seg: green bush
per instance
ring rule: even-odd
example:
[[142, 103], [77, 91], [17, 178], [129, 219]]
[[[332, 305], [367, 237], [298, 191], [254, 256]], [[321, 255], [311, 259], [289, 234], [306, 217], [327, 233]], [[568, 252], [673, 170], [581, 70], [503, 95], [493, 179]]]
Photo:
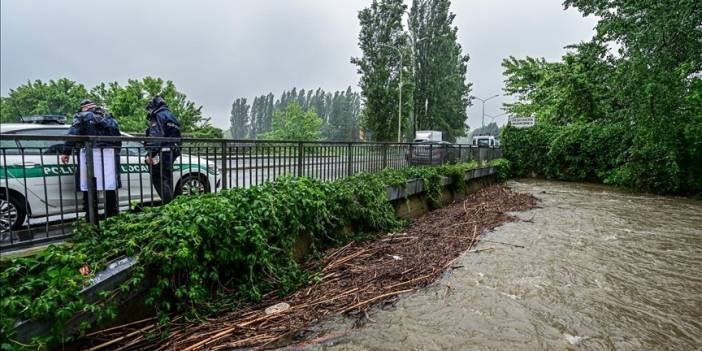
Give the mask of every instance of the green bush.
[[[409, 179], [424, 179], [430, 196], [438, 200], [440, 176], [448, 176], [461, 183], [465, 182], [465, 172], [475, 165], [470, 163], [435, 167], [410, 168], [361, 174], [331, 182], [323, 182], [307, 178], [282, 178], [256, 187], [229, 189], [219, 193], [179, 197], [166, 206], [150, 208], [138, 213], [124, 213], [103, 222], [96, 228], [83, 223], [78, 223], [72, 245], [52, 246], [35, 256], [0, 262], [0, 299], [2, 335], [0, 341], [5, 349], [17, 347], [9, 340], [15, 321], [28, 319], [52, 321], [52, 336], [34, 339], [33, 346], [54, 345], [65, 340], [62, 334], [65, 326], [77, 312], [93, 312], [101, 319], [116, 317], [115, 297], [130, 291], [146, 280], [148, 288], [145, 302], [163, 312], [194, 309], [201, 311], [216, 309], [217, 301], [225, 300], [236, 303], [259, 300], [264, 293], [277, 289], [284, 295], [310, 279], [309, 272], [301, 270], [293, 256], [293, 243], [303, 232], [313, 237], [313, 248], [339, 245], [348, 241], [353, 233], [371, 233], [398, 228], [401, 224], [387, 198], [386, 186], [403, 184]], [[90, 305], [80, 298], [80, 291], [89, 284], [89, 277], [80, 275], [79, 268], [87, 263], [93, 273], [102, 270], [109, 261], [125, 255], [136, 258], [138, 263], [131, 277], [116, 290], [100, 292], [101, 300]]]
[[511, 174], [511, 164], [509, 160], [503, 158], [501, 159], [493, 160], [490, 165], [495, 168], [497, 181], [500, 183], [504, 182], [510, 178]]
[[699, 175], [691, 176], [695, 167], [700, 168], [699, 161], [685, 160], [685, 141], [681, 139], [663, 137], [653, 130], [642, 128], [634, 128], [623, 123], [576, 123], [564, 126], [555, 126], [543, 123], [528, 129], [504, 128], [502, 132], [502, 147], [504, 157], [510, 161], [512, 175], [517, 177], [536, 176], [559, 180], [599, 182], [645, 191], [661, 193], [693, 194], [702, 192]]

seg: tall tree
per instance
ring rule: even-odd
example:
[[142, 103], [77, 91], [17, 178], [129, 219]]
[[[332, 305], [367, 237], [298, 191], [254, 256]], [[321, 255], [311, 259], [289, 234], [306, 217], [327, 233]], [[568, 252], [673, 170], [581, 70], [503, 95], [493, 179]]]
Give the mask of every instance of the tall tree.
[[210, 126], [210, 119], [202, 115], [202, 106], [196, 106], [194, 102], [188, 100], [186, 95], [178, 90], [172, 81], [165, 81], [161, 78], [147, 77], [140, 80], [130, 79], [124, 87], [115, 82], [101, 83], [89, 91], [98, 104], [104, 104], [120, 123], [120, 127], [123, 131], [143, 133], [146, 127], [146, 112], [145, 107], [151, 97], [158, 95], [164, 98], [173, 114], [178, 118], [184, 133], [190, 133], [200, 128]]
[[[284, 110], [292, 103], [297, 104], [303, 112], [313, 111], [322, 119], [322, 137], [329, 140], [348, 141], [359, 139], [359, 124], [361, 109], [361, 96], [349, 87], [343, 91], [338, 91], [333, 94], [326, 92], [320, 88], [316, 90], [299, 90], [295, 88], [283, 91], [277, 101], [273, 93], [256, 97], [250, 110], [246, 104], [246, 99], [242, 98], [236, 99], [232, 107], [231, 136], [242, 137], [256, 138], [271, 131], [273, 127], [272, 120], [275, 112]], [[242, 121], [248, 121], [246, 129], [249, 133], [243, 135], [235, 131], [235, 126], [242, 126]]]
[[69, 123], [73, 114], [77, 111], [81, 100], [90, 97], [84, 85], [75, 82], [66, 78], [62, 78], [56, 81], [52, 80], [45, 82], [40, 80], [30, 81], [14, 89], [10, 90], [8, 97], [2, 98], [2, 107], [0, 110], [0, 121], [5, 122], [18, 122], [20, 117], [33, 115], [46, 114], [62, 115], [66, 116]]
[[[599, 17], [595, 36], [592, 41], [572, 46], [560, 62], [549, 63], [541, 59], [509, 59], [504, 61], [507, 93], [517, 96], [517, 102], [506, 106], [512, 114], [533, 114], [546, 124], [572, 127], [572, 131], [589, 133], [594, 129], [619, 131], [615, 141], [623, 144], [624, 152], [599, 172], [606, 175], [606, 181], [639, 189], [661, 192], [702, 192], [702, 85], [702, 25], [702, 7], [699, 1], [677, 0], [664, 2], [652, 0], [565, 0], [566, 7], [576, 7], [585, 14]], [[573, 139], [559, 138], [559, 143]], [[577, 159], [588, 155], [573, 155]], [[583, 137], [577, 133], [571, 137]]]
[[629, 155], [629, 170], [620, 174], [638, 187], [646, 189], [661, 188], [660, 184], [666, 184], [666, 191], [676, 191], [693, 183], [698, 189], [702, 189], [702, 116], [694, 111], [700, 111], [700, 107], [688, 103], [698, 101], [689, 97], [699, 95], [702, 66], [702, 5], [700, 1], [690, 0], [659, 1], [655, 0], [565, 0], [565, 6], [578, 8], [585, 15], [593, 15], [600, 18], [596, 27], [598, 40], [619, 43], [619, 54], [617, 58], [616, 84], [619, 100], [628, 102], [621, 112], [635, 129], [634, 143]]
[[360, 108], [360, 96], [356, 93], [352, 92], [351, 87], [348, 87], [346, 91], [336, 91], [331, 99], [331, 112], [328, 121], [323, 130], [324, 134], [328, 140], [336, 140], [343, 141], [358, 140], [359, 136], [359, 125], [358, 127]]
[[504, 60], [502, 65], [505, 70], [505, 93], [518, 97], [517, 101], [505, 104], [506, 109], [514, 116], [535, 116], [542, 122], [557, 124], [598, 121], [613, 121], [617, 119], [616, 111], [622, 109], [628, 102], [619, 98], [616, 89], [616, 83], [613, 79], [616, 69], [615, 64], [606, 58], [606, 47], [600, 42], [589, 42], [567, 47], [571, 50], [563, 57], [561, 62], [547, 62], [542, 58], [533, 58], [517, 59], [513, 57]]
[[[359, 46], [364, 56], [357, 58], [352, 58], [351, 62], [357, 66], [358, 72], [361, 76], [360, 85], [364, 102], [364, 126], [371, 131], [374, 139], [388, 141], [397, 140], [399, 118], [402, 128], [401, 135], [411, 129], [408, 122], [412, 98], [412, 86], [410, 71], [410, 52], [407, 36], [403, 29], [402, 19], [406, 8], [402, 0], [374, 0], [370, 6], [360, 11], [358, 16], [361, 27], [359, 38]], [[402, 86], [402, 114], [398, 118], [399, 111], [399, 91]]]
[[249, 114], [250, 106], [247, 102], [247, 98], [237, 98], [232, 105], [230, 120], [230, 133], [232, 138], [237, 139], [244, 139], [248, 136], [250, 128], [249, 123]]
[[273, 116], [272, 127], [271, 131], [260, 136], [264, 139], [275, 140], [315, 141], [321, 139], [321, 135], [322, 119], [312, 110], [305, 112], [295, 100], [287, 105], [284, 109], [275, 112]]
[[39, 80], [25, 84], [11, 90], [7, 98], [2, 98], [2, 106], [0, 110], [2, 121], [17, 121], [19, 117], [37, 114], [58, 114], [67, 116], [69, 123], [72, 115], [78, 110], [81, 99], [89, 98], [106, 107], [120, 123], [121, 131], [143, 133], [147, 124], [145, 107], [152, 96], [159, 95], [165, 99], [173, 113], [177, 116], [185, 133], [191, 133], [200, 128], [210, 127], [209, 119], [202, 115], [201, 106], [196, 106], [194, 102], [188, 100], [186, 95], [177, 90], [173, 82], [151, 77], [146, 77], [140, 80], [128, 80], [127, 84], [123, 86], [116, 82], [100, 83], [89, 91], [82, 85], [66, 78], [55, 81], [43, 82]]
[[448, 140], [454, 140], [458, 136], [464, 135], [464, 124], [467, 118], [467, 109], [470, 103], [471, 84], [466, 82], [467, 64], [470, 56], [463, 54], [462, 48], [457, 39], [457, 28], [452, 24], [456, 14], [450, 12], [450, 0], [413, 0], [409, 22], [409, 26], [413, 50], [413, 70], [415, 86], [413, 99], [415, 104], [414, 110], [417, 130], [442, 130]]

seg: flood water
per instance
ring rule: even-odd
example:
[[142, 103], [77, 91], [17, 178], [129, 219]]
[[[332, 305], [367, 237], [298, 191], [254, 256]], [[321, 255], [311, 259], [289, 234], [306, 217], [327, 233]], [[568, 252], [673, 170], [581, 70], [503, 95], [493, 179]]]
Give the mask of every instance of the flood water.
[[404, 296], [393, 306], [374, 310], [360, 327], [351, 328], [349, 319], [329, 321], [322, 327], [331, 334], [344, 335], [332, 341], [310, 347], [322, 350], [702, 350], [702, 201], [628, 193], [604, 186], [520, 179], [507, 184], [516, 191], [529, 192], [540, 198], [540, 208], [516, 214], [522, 221], [506, 224], [487, 234], [482, 239], [522, 245], [526, 248], [517, 248], [483, 240], [475, 249], [484, 251], [463, 254], [441, 280], [426, 288]]

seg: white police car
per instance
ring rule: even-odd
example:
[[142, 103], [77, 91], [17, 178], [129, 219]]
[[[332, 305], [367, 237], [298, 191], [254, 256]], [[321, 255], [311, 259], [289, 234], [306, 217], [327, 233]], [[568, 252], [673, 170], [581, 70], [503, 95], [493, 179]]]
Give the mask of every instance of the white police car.
[[[74, 159], [64, 165], [59, 161], [62, 141], [33, 140], [29, 141], [9, 138], [10, 135], [66, 136], [69, 126], [58, 124], [19, 124], [0, 124], [0, 233], [21, 227], [28, 219], [65, 214], [74, 214], [82, 211], [82, 195], [76, 192]], [[120, 166], [122, 187], [119, 192], [120, 207], [127, 206], [131, 202], [151, 202], [159, 200], [158, 194], [152, 187], [148, 166], [144, 164], [144, 150], [143, 143], [135, 140], [123, 142], [120, 157]], [[221, 180], [214, 164], [205, 160], [191, 155], [184, 154], [174, 162], [173, 181], [176, 195], [194, 191], [211, 192], [218, 188]], [[132, 137], [124, 132], [124, 136]]]

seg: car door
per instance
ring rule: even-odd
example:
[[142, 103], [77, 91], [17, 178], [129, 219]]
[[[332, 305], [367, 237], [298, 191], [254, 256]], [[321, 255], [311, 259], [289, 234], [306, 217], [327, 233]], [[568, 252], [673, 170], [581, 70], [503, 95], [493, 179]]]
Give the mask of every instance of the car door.
[[124, 141], [122, 144], [120, 163], [121, 179], [122, 187], [119, 192], [120, 202], [121, 206], [127, 206], [131, 202], [143, 203], [158, 200], [158, 194], [154, 191], [152, 186], [148, 167], [144, 162], [145, 150], [142, 142], [132, 141]]
[[[73, 156], [67, 165], [60, 163], [60, 154], [63, 148], [64, 141], [46, 140], [20, 140], [19, 144], [21, 152], [18, 161], [24, 167], [24, 171], [21, 175], [27, 186], [27, 194], [30, 201], [32, 216], [37, 217], [44, 215], [54, 215], [62, 213], [70, 213], [78, 210], [77, 205], [82, 202], [82, 197], [76, 193], [75, 178], [75, 160]], [[67, 134], [67, 127], [57, 128], [37, 128], [17, 131], [13, 134], [23, 135], [63, 136]], [[31, 201], [32, 197], [39, 202]]]

